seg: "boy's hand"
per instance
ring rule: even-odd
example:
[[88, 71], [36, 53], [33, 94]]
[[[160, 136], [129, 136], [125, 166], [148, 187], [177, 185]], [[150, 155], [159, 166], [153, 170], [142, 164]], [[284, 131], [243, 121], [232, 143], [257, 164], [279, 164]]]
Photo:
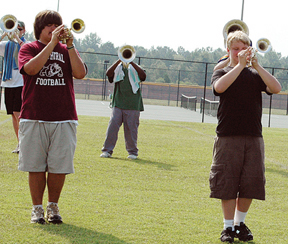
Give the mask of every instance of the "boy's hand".
[[240, 51], [238, 54], [238, 63], [244, 67], [247, 65], [248, 59], [250, 55], [251, 57], [251, 53], [249, 49], [248, 47], [248, 49]]
[[61, 25], [57, 27], [52, 33], [52, 35], [51, 42], [55, 44], [53, 45], [57, 45], [57, 44], [59, 41], [61, 37], [62, 31], [63, 33], [64, 25]]

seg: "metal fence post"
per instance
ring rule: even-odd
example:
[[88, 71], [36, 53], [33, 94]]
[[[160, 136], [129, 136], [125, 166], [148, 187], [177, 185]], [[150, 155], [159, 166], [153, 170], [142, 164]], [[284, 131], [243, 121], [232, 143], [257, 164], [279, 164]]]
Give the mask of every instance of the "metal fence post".
[[202, 124], [204, 121], [205, 105], [206, 94], [207, 80], [208, 64], [207, 62], [205, 65], [205, 74], [204, 87], [204, 91], [202, 105]]
[[[272, 102], [272, 99], [273, 93], [270, 97], [269, 111], [268, 126], [269, 127], [270, 127], [271, 117]], [[272, 68], [272, 74], [274, 77], [274, 68]]]
[[179, 96], [180, 82], [180, 72], [181, 72], [179, 69], [178, 76], [178, 81], [177, 94], [177, 108], [178, 106]]

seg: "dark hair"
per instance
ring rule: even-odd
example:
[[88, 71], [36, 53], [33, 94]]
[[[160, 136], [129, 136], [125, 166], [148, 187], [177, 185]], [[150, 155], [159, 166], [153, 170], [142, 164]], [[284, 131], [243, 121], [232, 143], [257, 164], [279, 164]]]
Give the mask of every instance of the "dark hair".
[[39, 12], [35, 18], [34, 27], [34, 33], [36, 40], [39, 40], [41, 32], [45, 27], [46, 26], [50, 24], [62, 25], [62, 18], [58, 12], [51, 10], [45, 10], [40, 12]]

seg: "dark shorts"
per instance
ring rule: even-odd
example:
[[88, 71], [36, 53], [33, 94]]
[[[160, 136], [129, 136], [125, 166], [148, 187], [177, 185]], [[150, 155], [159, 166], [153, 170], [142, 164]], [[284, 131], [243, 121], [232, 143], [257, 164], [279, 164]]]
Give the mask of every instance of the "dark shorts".
[[22, 104], [22, 88], [24, 87], [17, 87], [9, 88], [5, 87], [5, 103], [7, 114], [13, 114], [13, 112], [20, 112]]
[[265, 200], [265, 176], [264, 153], [264, 142], [262, 137], [242, 136], [232, 136], [230, 137], [216, 137], [213, 150], [213, 162], [211, 168], [209, 179], [211, 192], [210, 197], [226, 200], [240, 198], [245, 198]]

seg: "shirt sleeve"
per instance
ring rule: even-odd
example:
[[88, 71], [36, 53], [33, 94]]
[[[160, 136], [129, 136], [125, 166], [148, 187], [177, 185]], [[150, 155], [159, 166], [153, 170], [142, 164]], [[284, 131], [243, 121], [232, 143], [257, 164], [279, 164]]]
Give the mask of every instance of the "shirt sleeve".
[[34, 57], [33, 53], [32, 48], [29, 44], [24, 44], [20, 49], [18, 59], [19, 68], [20, 72], [22, 75], [26, 75], [25, 71], [24, 71], [23, 67], [28, 61]]
[[225, 74], [224, 70], [223, 69], [219, 69], [219, 70], [214, 71], [211, 78], [211, 82], [213, 94], [216, 96], [220, 96], [220, 94], [215, 91], [214, 86], [215, 82]]

